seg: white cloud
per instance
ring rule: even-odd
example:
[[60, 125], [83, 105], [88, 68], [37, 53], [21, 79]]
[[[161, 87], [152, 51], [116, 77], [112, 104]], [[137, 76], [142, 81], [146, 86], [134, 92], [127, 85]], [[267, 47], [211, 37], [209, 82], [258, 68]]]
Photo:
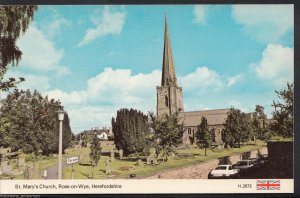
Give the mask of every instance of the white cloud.
[[65, 107], [69, 114], [71, 119], [72, 128], [77, 132], [79, 132], [84, 129], [94, 126], [109, 126], [111, 121], [111, 117], [115, 115], [116, 111], [121, 108], [133, 108], [141, 110], [145, 113], [152, 110], [155, 111], [156, 101], [156, 91], [155, 87], [160, 83], [161, 72], [157, 70], [147, 74], [132, 74], [131, 70], [127, 69], [118, 69], [114, 70], [111, 68], [105, 68], [104, 71], [93, 77], [88, 80], [86, 90], [69, 92], [57, 89], [44, 92], [44, 95], [48, 95], [51, 98], [59, 99]]
[[85, 98], [85, 93], [83, 92], [76, 92], [76, 91], [69, 93], [67, 93], [63, 91], [58, 89], [54, 89], [46, 92], [45, 95], [48, 95], [49, 98], [53, 98], [58, 99], [65, 105], [74, 104], [79, 104], [83, 102]]
[[63, 76], [67, 76], [71, 74], [71, 72], [68, 68], [64, 66], [59, 66], [61, 67], [57, 68], [56, 75], [60, 77]]
[[[143, 73], [133, 74], [130, 69], [113, 69], [109, 67], [88, 80], [86, 89], [79, 91], [66, 92], [58, 89], [46, 91], [43, 95], [47, 95], [51, 98], [60, 99], [60, 100], [70, 115], [72, 128], [76, 133], [94, 126], [110, 126], [111, 121], [111, 117], [115, 116], [118, 109], [123, 108], [132, 108], [140, 110], [147, 114], [148, 111], [156, 111], [156, 86], [160, 85], [161, 77], [161, 71], [155, 70], [149, 73]], [[209, 89], [212, 90], [217, 90], [223, 87], [220, 76], [214, 71], [209, 70], [206, 66], [201, 68], [197, 68], [194, 72], [181, 77], [179, 77], [179, 83], [184, 89], [184, 93], [190, 95], [194, 96]], [[197, 104], [193, 106], [202, 109], [208, 109], [208, 107], [200, 104], [198, 99]]]
[[38, 26], [43, 32], [46, 37], [53, 40], [61, 39], [60, 35], [64, 32], [61, 31], [64, 30], [68, 29], [72, 27], [72, 21], [65, 18], [59, 11], [56, 7], [51, 6], [47, 6], [47, 7], [40, 8], [47, 12], [47, 14], [41, 18], [39, 23]]
[[47, 23], [46, 29], [47, 27], [47, 33], [46, 31], [47, 35], [51, 38], [53, 38], [59, 34], [61, 29], [62, 28], [69, 28], [73, 25], [72, 24], [70, 20], [66, 20], [66, 19], [59, 16], [59, 18], [57, 18], [52, 21], [48, 24]]
[[[61, 65], [60, 61], [61, 61], [64, 55], [64, 51], [61, 49], [56, 49], [54, 45], [51, 41], [46, 38], [42, 31], [38, 29], [35, 23], [32, 23], [25, 34], [25, 35], [20, 38], [17, 42], [17, 44], [20, 48], [23, 53], [21, 61], [20, 60], [20, 65], [23, 65], [25, 69], [29, 69], [42, 72], [47, 72], [51, 71], [58, 72], [58, 74], [62, 74], [67, 75], [71, 73], [65, 66]], [[63, 74], [60, 70], [64, 70]]]
[[287, 32], [293, 29], [294, 25], [294, 5], [232, 5], [232, 16], [235, 21], [240, 24], [244, 26], [244, 31], [253, 37], [258, 39], [263, 42], [275, 42], [283, 36]]
[[111, 34], [113, 34], [117, 35], [121, 33], [123, 26], [125, 22], [125, 12], [121, 11], [112, 11], [111, 12], [110, 7], [106, 6], [104, 9], [101, 17], [97, 16], [93, 17], [92, 21], [96, 26], [95, 28], [91, 28], [86, 31], [84, 38], [79, 44], [79, 46], [82, 46], [89, 43], [97, 38]]
[[205, 24], [206, 22], [206, 14], [208, 7], [207, 5], [195, 5], [194, 7], [194, 11], [195, 19], [194, 19], [196, 23]]
[[235, 84], [240, 80], [242, 79], [243, 75], [241, 74], [239, 74], [228, 78], [227, 88], [228, 87], [230, 87]]
[[189, 92], [189, 91], [198, 93], [200, 94], [209, 89], [216, 90], [218, 90], [223, 87], [223, 84], [221, 78], [218, 73], [212, 70], [210, 70], [206, 67], [198, 67], [195, 72], [189, 74], [185, 76], [179, 77], [179, 79], [180, 83], [185, 90]]
[[257, 76], [262, 79], [270, 80], [274, 83], [284, 85], [287, 81], [292, 82], [293, 82], [294, 60], [294, 50], [293, 48], [285, 47], [281, 45], [273, 45], [271, 44], [266, 47], [267, 48], [263, 51], [262, 58], [259, 62], [250, 64], [250, 67], [255, 71]]

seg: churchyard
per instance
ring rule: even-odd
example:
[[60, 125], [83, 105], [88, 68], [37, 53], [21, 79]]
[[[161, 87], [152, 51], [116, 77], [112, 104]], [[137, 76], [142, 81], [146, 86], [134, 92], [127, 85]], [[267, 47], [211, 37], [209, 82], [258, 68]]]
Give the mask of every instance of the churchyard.
[[[90, 148], [86, 147], [79, 148], [77, 147], [68, 148], [63, 156], [64, 163], [68, 157], [75, 156], [80, 156], [80, 162], [74, 164], [74, 172], [73, 179], [101, 179], [134, 178], [144, 178], [163, 171], [177, 169], [184, 167], [198, 164], [213, 159], [217, 159], [223, 157], [258, 149], [266, 146], [266, 143], [262, 141], [256, 141], [256, 146], [253, 142], [249, 142], [240, 148], [235, 148], [216, 150], [207, 150], [207, 156], [204, 155], [204, 150], [192, 145], [184, 147], [185, 146], [177, 147], [175, 156], [170, 156], [167, 161], [163, 162], [161, 157], [155, 158], [153, 149], [151, 149], [151, 154], [147, 157], [123, 157], [121, 160], [119, 153], [116, 149], [114, 144], [107, 144], [102, 146], [102, 153], [98, 164], [94, 170], [94, 177], [89, 155], [90, 153]], [[2, 173], [0, 179], [44, 179], [44, 172], [47, 168], [55, 166], [57, 162], [57, 155], [47, 156], [49, 157], [39, 156], [35, 156], [20, 154], [19, 157], [1, 162]], [[69, 165], [64, 168], [63, 173], [63, 179], [71, 179], [72, 175], [72, 166]]]

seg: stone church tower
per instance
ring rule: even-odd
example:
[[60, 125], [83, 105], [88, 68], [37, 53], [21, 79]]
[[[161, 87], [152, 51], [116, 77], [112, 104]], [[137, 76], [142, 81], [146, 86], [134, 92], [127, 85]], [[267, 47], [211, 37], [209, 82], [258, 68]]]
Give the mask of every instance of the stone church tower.
[[164, 47], [164, 49], [162, 69], [162, 75], [161, 86], [157, 86], [157, 116], [168, 115], [178, 112], [183, 112], [184, 110], [183, 104], [182, 87], [178, 87], [175, 69], [173, 61], [171, 46], [169, 33], [168, 29], [167, 16], [165, 18]]

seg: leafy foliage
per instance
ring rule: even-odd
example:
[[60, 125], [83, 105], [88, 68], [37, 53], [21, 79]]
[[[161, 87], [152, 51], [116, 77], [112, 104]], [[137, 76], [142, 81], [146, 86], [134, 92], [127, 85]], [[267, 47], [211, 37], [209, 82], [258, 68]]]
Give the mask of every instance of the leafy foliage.
[[178, 116], [177, 114], [173, 114], [169, 116], [156, 117], [152, 112], [149, 114], [150, 118], [150, 126], [153, 130], [154, 132], [154, 136], [152, 137], [153, 143], [155, 147], [157, 155], [162, 154], [162, 156], [166, 157], [167, 155], [168, 157], [171, 152], [174, 152], [174, 150], [178, 145], [182, 143], [182, 138], [184, 130], [183, 129], [183, 125], [179, 125], [178, 122]]
[[253, 134], [252, 133], [253, 129], [252, 128], [252, 124], [250, 115], [242, 112], [238, 109], [231, 108], [229, 112], [228, 111], [228, 116], [225, 122], [225, 125], [223, 130], [224, 134], [223, 141], [225, 142], [226, 146], [228, 146], [234, 147], [237, 143], [240, 148], [240, 144], [247, 141], [251, 138]]
[[273, 100], [273, 105], [272, 105], [275, 109], [273, 113], [272, 112], [273, 117], [276, 121], [271, 125], [271, 129], [278, 135], [284, 137], [293, 137], [293, 124], [294, 116], [293, 112], [294, 92], [294, 88], [293, 84], [287, 83], [287, 87], [280, 91], [275, 91], [275, 92], [278, 96], [278, 97], [281, 101], [282, 102], [274, 101]]
[[90, 149], [90, 153], [89, 155], [91, 160], [91, 164], [93, 169], [93, 178], [94, 176], [94, 167], [97, 166], [101, 156], [101, 152], [100, 141], [97, 137], [97, 135], [93, 135], [95, 136], [93, 137]]
[[[0, 147], [10, 147], [14, 150], [22, 149], [26, 153], [34, 152], [36, 153], [40, 150], [42, 150], [44, 154], [54, 153], [58, 153], [58, 134], [59, 130], [57, 114], [56, 111], [62, 108], [60, 102], [53, 99], [49, 100], [48, 97], [43, 97], [35, 90], [32, 94], [29, 90], [25, 91], [15, 89], [13, 93], [9, 94], [5, 100], [1, 101], [2, 105], [0, 111], [0, 140], [1, 138]], [[65, 115], [63, 123], [63, 149], [67, 148], [71, 140], [72, 136], [68, 115]]]
[[28, 29], [30, 23], [33, 19], [34, 14], [37, 9], [37, 6], [31, 5], [32, 6], [24, 5], [15, 5], [11, 6], [0, 6], [0, 41], [1, 39], [0, 46], [0, 91], [7, 91], [9, 88], [16, 87], [16, 84], [21, 82], [25, 80], [24, 78], [20, 77], [18, 80], [14, 78], [9, 78], [8, 80], [4, 80], [4, 75], [8, 68], [8, 64], [12, 62], [13, 65], [17, 65], [21, 58], [22, 53], [16, 45], [16, 41], [20, 36], [23, 33]]
[[131, 154], [135, 154], [139, 153], [146, 156], [149, 152], [149, 144], [146, 137], [149, 132], [148, 117], [141, 112], [133, 109], [119, 109], [117, 113], [116, 119], [112, 117], [112, 129], [114, 136], [114, 141], [118, 150], [123, 149], [125, 157]]
[[264, 107], [259, 105], [256, 105], [255, 111], [253, 115], [252, 126], [253, 124], [253, 132], [254, 136], [258, 138], [258, 139], [265, 140], [270, 138], [271, 136], [271, 132], [269, 128], [269, 127], [266, 122], [267, 118], [266, 114], [264, 112]]
[[201, 123], [197, 126], [196, 135], [196, 143], [198, 147], [202, 149], [204, 148], [205, 150], [205, 155], [207, 155], [206, 150], [208, 148], [210, 148], [213, 142], [214, 133], [215, 133], [214, 129], [209, 129], [209, 126], [206, 118], [204, 117], [201, 118]]

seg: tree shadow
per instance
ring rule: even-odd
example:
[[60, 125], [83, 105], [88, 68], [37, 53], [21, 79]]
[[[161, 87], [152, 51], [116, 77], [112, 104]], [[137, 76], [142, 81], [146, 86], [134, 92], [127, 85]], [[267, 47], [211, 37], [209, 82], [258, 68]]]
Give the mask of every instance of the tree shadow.
[[84, 166], [91, 166], [91, 164], [85, 163], [79, 163], [79, 165]]
[[90, 178], [89, 174], [84, 173], [80, 172], [79, 173], [81, 174], [89, 179], [90, 179]]

